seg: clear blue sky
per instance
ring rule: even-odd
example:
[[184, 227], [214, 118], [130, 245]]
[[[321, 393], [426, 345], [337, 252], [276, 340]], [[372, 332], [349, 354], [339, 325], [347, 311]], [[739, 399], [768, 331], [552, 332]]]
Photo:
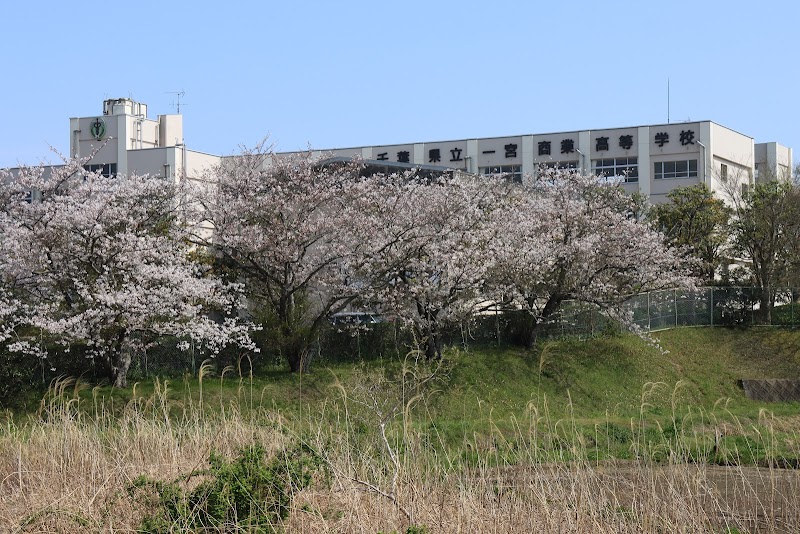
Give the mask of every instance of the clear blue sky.
[[800, 161], [800, 126], [798, 70], [800, 3], [795, 0], [729, 1], [639, 0], [573, 1], [347, 2], [316, 1], [132, 2], [33, 0], [3, 3], [0, 43], [2, 122], [0, 129], [0, 167], [59, 160], [48, 148], [69, 151], [69, 117], [99, 115], [105, 98], [131, 97], [148, 105], [149, 116], [175, 112], [173, 91], [183, 91], [184, 138], [191, 149], [228, 155], [269, 135], [278, 149], [327, 148], [524, 134], [661, 123], [667, 120], [667, 79], [671, 80], [671, 121], [712, 120], [761, 141], [776, 141], [792, 147]]

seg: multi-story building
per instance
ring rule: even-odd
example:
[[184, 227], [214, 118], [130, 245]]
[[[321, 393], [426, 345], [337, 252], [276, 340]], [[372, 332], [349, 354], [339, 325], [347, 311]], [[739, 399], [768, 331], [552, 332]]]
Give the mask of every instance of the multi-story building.
[[220, 157], [188, 149], [183, 142], [183, 127], [182, 114], [159, 115], [156, 120], [147, 118], [147, 105], [125, 98], [103, 101], [103, 115], [70, 119], [70, 157], [86, 157], [95, 153], [87, 165], [91, 171], [99, 170], [104, 174], [149, 174], [172, 178], [181, 175], [192, 176], [204, 167], [211, 166], [219, 161]]
[[[730, 191], [742, 191], [759, 180], [788, 178], [792, 165], [792, 150], [775, 142], [755, 143], [754, 139], [711, 121], [694, 121], [681, 123], [483, 138], [332, 149], [317, 152], [339, 158], [359, 157], [375, 168], [393, 169], [419, 166], [428, 169], [453, 169], [483, 175], [503, 173], [520, 182], [534, 176], [544, 167], [573, 168], [588, 172], [623, 176], [625, 190], [640, 193], [654, 203], [663, 202], [668, 192], [676, 187], [704, 183], [723, 199]], [[78, 157], [94, 154], [88, 165], [91, 170], [99, 170], [105, 174], [134, 173], [173, 177], [181, 175], [194, 176], [203, 169], [220, 161], [221, 157], [190, 150], [183, 143], [182, 115], [159, 115], [156, 120], [147, 118], [147, 105], [123, 98], [104, 101], [102, 115], [70, 119], [70, 156]]]
[[777, 143], [755, 143], [752, 138], [710, 121], [698, 121], [645, 126], [433, 142], [338, 149], [330, 150], [337, 157], [357, 157], [376, 162], [395, 162], [413, 165], [440, 165], [478, 174], [506, 174], [521, 182], [527, 176], [535, 177], [542, 167], [573, 168], [592, 173], [623, 176], [625, 190], [629, 192], [639, 192], [654, 203], [663, 202], [668, 192], [676, 187], [704, 183], [713, 191], [723, 197], [733, 189], [741, 191], [759, 180], [788, 178], [792, 163], [792, 150]]

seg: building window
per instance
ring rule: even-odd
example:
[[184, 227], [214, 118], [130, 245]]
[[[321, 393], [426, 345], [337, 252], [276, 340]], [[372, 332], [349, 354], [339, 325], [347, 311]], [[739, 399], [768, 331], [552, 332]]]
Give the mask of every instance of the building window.
[[658, 162], [654, 162], [654, 179], [673, 179], [697, 177], [697, 160], [680, 160], [682, 161]]
[[549, 169], [570, 170], [574, 170], [578, 169], [578, 160], [574, 161], [550, 162], [541, 162], [537, 164], [540, 169]]
[[595, 174], [609, 177], [618, 176], [623, 177], [625, 182], [638, 182], [638, 161], [637, 157], [621, 157], [615, 158], [594, 160], [592, 163], [592, 172]]
[[479, 168], [479, 173], [488, 176], [501, 176], [509, 178], [511, 182], [522, 183], [522, 174], [521, 165], [502, 165], [500, 166], [483, 167]]
[[96, 172], [100, 174], [105, 177], [109, 177], [113, 176], [117, 174], [117, 163], [111, 163], [109, 164], [99, 164], [85, 165], [84, 169], [92, 173]]
[[728, 166], [725, 164], [721, 164], [720, 169], [720, 177], [722, 181], [727, 180], [728, 176]]

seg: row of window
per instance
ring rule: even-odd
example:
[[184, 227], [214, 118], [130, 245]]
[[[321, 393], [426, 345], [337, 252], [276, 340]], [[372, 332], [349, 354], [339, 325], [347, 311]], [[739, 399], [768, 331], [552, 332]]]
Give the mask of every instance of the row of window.
[[[626, 182], [638, 182], [638, 163], [637, 158], [633, 157], [628, 158], [618, 158], [598, 160], [593, 161], [593, 165], [592, 172], [599, 175], [610, 176], [622, 176]], [[658, 162], [654, 162], [654, 172], [653, 176], [654, 180], [668, 179], [691, 178], [698, 176], [698, 165], [697, 160], [680, 160], [682, 161]]]
[[551, 162], [539, 163], [538, 166], [539, 168], [548, 169], [578, 169], [578, 161], [562, 161], [560, 162]]
[[85, 165], [84, 169], [92, 173], [96, 172], [100, 174], [105, 177], [109, 177], [113, 176], [117, 174], [117, 163], [111, 163], [109, 164], [97, 164]]
[[611, 177], [618, 176], [622, 177], [625, 182], [638, 182], [638, 157], [621, 157], [619, 158], [602, 159], [593, 161], [592, 172], [594, 174]]
[[480, 174], [488, 176], [496, 176], [501, 175], [506, 177], [516, 183], [522, 183], [522, 170], [521, 165], [500, 165], [502, 166], [483, 167], [479, 169]]
[[[504, 176], [516, 183], [522, 183], [522, 165], [497, 165], [499, 166], [483, 167], [479, 168], [479, 173], [486, 176]], [[563, 161], [557, 162], [538, 163], [538, 169], [544, 169], [574, 170], [578, 169], [578, 161]], [[619, 160], [633, 160], [634, 166], [636, 158], [616, 158]], [[633, 173], [637, 176], [636, 172], [635, 167]], [[618, 175], [613, 173], [611, 175]]]
[[[605, 176], [622, 176], [625, 182], [638, 182], [638, 157], [620, 157], [615, 158], [592, 160], [592, 173]], [[654, 179], [668, 179], [697, 177], [697, 160], [680, 160], [682, 161], [660, 162], [654, 162]], [[478, 170], [484, 175], [502, 175], [507, 176], [514, 182], [522, 183], [522, 170], [521, 165], [502, 165], [498, 166], [483, 167]], [[117, 163], [108, 164], [94, 164], [83, 167], [90, 172], [97, 172], [106, 177], [114, 176], [117, 172]], [[557, 162], [540, 163], [539, 168], [578, 169], [578, 161], [565, 161]], [[723, 165], [721, 173], [725, 179], [727, 173], [727, 166]]]
[[697, 160], [680, 160], [682, 161], [660, 162], [654, 162], [654, 179], [664, 179], [687, 178], [697, 177]]
[[[638, 157], [621, 157], [615, 158], [592, 160], [592, 173], [599, 175], [611, 177], [617, 176], [622, 178], [625, 182], [632, 183], [638, 182]], [[654, 173], [653, 178], [657, 180], [667, 179], [693, 178], [698, 176], [698, 160], [680, 160], [682, 161], [654, 162]], [[522, 183], [522, 171], [520, 165], [502, 165], [504, 166], [483, 167], [479, 169], [482, 175], [501, 175], [508, 176], [512, 181]], [[578, 161], [567, 161], [565, 162], [552, 162], [539, 164], [539, 168], [578, 169]], [[722, 171], [725, 175], [726, 168]]]
[[[110, 164], [98, 164], [84, 165], [84, 170], [93, 173], [97, 172], [98, 173], [105, 177], [110, 177], [117, 174], [117, 163], [112, 163]], [[28, 191], [25, 196], [24, 200], [30, 204], [33, 200], [35, 195], [35, 191]]]

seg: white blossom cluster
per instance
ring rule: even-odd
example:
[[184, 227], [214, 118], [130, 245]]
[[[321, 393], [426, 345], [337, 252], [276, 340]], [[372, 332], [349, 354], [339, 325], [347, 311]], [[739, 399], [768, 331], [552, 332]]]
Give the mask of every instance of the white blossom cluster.
[[191, 340], [215, 353], [232, 341], [253, 350], [254, 346], [246, 334], [252, 326], [232, 319], [212, 320], [208, 312], [213, 310], [225, 318], [231, 312], [240, 288], [203, 274], [200, 265], [189, 258], [185, 229], [181, 226], [181, 197], [176, 185], [159, 178], [132, 176], [104, 177], [84, 170], [80, 161], [68, 161], [64, 166], [52, 168], [22, 168], [17, 176], [0, 175], [0, 342], [15, 337], [20, 340], [6, 347], [12, 350], [28, 350], [34, 338], [41, 340], [37, 350], [44, 351], [48, 342], [67, 346], [78, 343], [86, 347], [90, 356], [99, 358], [109, 366], [116, 385], [124, 386], [126, 373], [133, 357], [150, 342], [170, 336]]
[[214, 249], [245, 286], [250, 301], [269, 312], [275, 330], [271, 333], [293, 369], [297, 369], [320, 324], [332, 313], [351, 305], [398, 319], [413, 329], [429, 357], [439, 355], [441, 331], [493, 305], [528, 311], [531, 334], [568, 299], [581, 299], [615, 315], [622, 300], [642, 291], [691, 284], [679, 258], [663, 245], [662, 235], [633, 216], [635, 204], [616, 183], [572, 171], [552, 170], [522, 186], [498, 178], [461, 176], [427, 176], [413, 171], [394, 175], [369, 175], [357, 164], [324, 164], [309, 154], [277, 157], [264, 144], [225, 161], [207, 174], [203, 182], [217, 185], [196, 191], [205, 227], [214, 227], [213, 234], [195, 233], [194, 242]]
[[635, 217], [636, 204], [617, 183], [567, 170], [550, 170], [520, 185], [499, 178], [424, 174], [413, 171], [393, 175], [369, 174], [360, 163], [325, 162], [306, 154], [276, 156], [264, 144], [223, 161], [198, 179], [177, 184], [160, 179], [135, 176], [108, 178], [85, 172], [78, 160], [53, 169], [23, 168], [16, 176], [0, 175], [0, 342], [13, 349], [42, 354], [42, 339], [66, 346], [79, 343], [109, 364], [115, 381], [122, 385], [132, 357], [154, 340], [176, 337], [179, 348], [203, 347], [213, 354], [232, 343], [253, 351], [252, 324], [237, 318], [245, 308], [264, 325], [268, 342], [298, 371], [328, 317], [350, 306], [374, 311], [411, 328], [428, 357], [440, 356], [442, 331], [487, 309], [499, 307], [527, 311], [529, 343], [535, 342], [539, 326], [549, 321], [566, 299], [587, 302], [614, 317], [624, 317], [619, 304], [639, 292], [692, 284], [682, 259], [663, 244], [663, 236]]
[[506, 230], [494, 251], [495, 261], [491, 276], [496, 295], [505, 294], [507, 299], [529, 312], [531, 320], [530, 335], [535, 336], [536, 327], [553, 316], [565, 300], [575, 300], [595, 305], [599, 310], [621, 321], [626, 317], [620, 306], [627, 299], [639, 293], [667, 288], [692, 288], [695, 280], [690, 276], [691, 267], [682, 255], [665, 245], [663, 235], [636, 217], [637, 204], [616, 182], [573, 171], [549, 170], [527, 185], [516, 190], [504, 215]]

